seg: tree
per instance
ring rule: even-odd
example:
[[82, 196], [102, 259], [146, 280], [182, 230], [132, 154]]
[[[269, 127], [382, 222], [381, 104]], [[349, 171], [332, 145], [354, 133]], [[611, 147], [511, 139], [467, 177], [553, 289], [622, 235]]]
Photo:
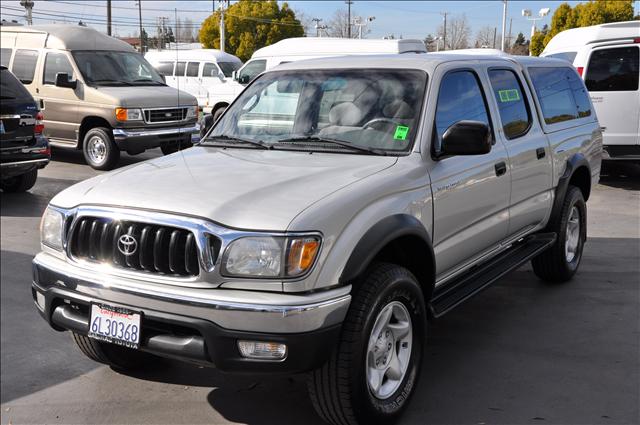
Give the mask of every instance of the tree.
[[529, 55], [529, 44], [525, 38], [523, 32], [519, 32], [514, 43], [510, 50], [510, 54], [515, 55]]
[[500, 39], [500, 36], [494, 28], [489, 26], [484, 26], [477, 32], [476, 37], [475, 47], [479, 48], [484, 47], [494, 48], [494, 33], [496, 40]]
[[[447, 49], [463, 49], [468, 48], [469, 43], [468, 40], [471, 33], [471, 29], [465, 14], [461, 14], [463, 15], [451, 17], [447, 22], [446, 35], [446, 45]], [[444, 28], [442, 24], [438, 30], [438, 36], [444, 37]]]
[[437, 50], [436, 47], [436, 43], [440, 40], [436, 40], [431, 34], [428, 34], [423, 41], [428, 52], [432, 52]]
[[633, 0], [589, 0], [591, 1], [579, 4], [572, 8], [569, 4], [563, 3], [557, 8], [552, 17], [551, 28], [547, 31], [536, 32], [531, 40], [531, 50], [533, 55], [539, 55], [552, 38], [559, 33], [568, 29], [580, 27], [596, 25], [613, 22], [627, 21], [633, 19]]
[[[249, 0], [240, 0], [232, 4], [225, 12], [225, 50], [237, 56], [244, 61], [250, 58], [254, 51], [262, 47], [269, 45], [286, 38], [304, 36], [304, 30], [294, 11], [290, 8], [286, 2], [280, 7], [275, 0], [257, 2]], [[219, 30], [220, 12], [218, 10], [203, 21], [199, 34], [199, 39], [205, 48], [220, 48], [220, 34]]]
[[[328, 30], [329, 35], [333, 37], [345, 38], [349, 38], [349, 33], [348, 29], [350, 25], [347, 11], [339, 8], [334, 14], [331, 19], [327, 22]], [[352, 27], [351, 34], [351, 38], [357, 38], [357, 31]], [[352, 18], [358, 15], [353, 9], [351, 14]]]

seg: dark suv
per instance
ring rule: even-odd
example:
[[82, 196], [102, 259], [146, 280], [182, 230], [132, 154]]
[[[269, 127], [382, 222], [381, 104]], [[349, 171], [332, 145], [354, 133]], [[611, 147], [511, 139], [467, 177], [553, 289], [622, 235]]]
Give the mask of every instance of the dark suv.
[[35, 184], [37, 177], [37, 170], [46, 166], [50, 159], [50, 149], [47, 139], [41, 134], [44, 128], [43, 115], [39, 110], [35, 101], [22, 84], [6, 67], [2, 66], [0, 70], [0, 157], [1, 175], [0, 188], [5, 192], [21, 192], [29, 190]]

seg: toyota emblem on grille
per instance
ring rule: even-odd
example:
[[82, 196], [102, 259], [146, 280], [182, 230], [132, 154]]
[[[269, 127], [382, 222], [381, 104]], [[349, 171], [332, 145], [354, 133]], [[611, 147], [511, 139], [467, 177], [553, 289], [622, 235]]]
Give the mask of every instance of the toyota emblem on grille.
[[133, 255], [137, 249], [137, 241], [132, 235], [128, 234], [123, 234], [118, 240], [117, 246], [119, 251], [124, 255], [127, 256]]

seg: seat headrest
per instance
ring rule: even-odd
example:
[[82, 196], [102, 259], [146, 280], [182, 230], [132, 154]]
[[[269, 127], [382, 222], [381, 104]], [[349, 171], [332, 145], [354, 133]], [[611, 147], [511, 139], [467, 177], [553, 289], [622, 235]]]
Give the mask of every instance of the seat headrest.
[[352, 102], [344, 102], [332, 107], [329, 113], [329, 120], [332, 125], [345, 126], [358, 126], [363, 118], [362, 110]]
[[393, 101], [384, 106], [383, 111], [384, 116], [388, 118], [409, 119], [414, 118], [414, 110], [409, 104], [402, 100], [397, 100]]

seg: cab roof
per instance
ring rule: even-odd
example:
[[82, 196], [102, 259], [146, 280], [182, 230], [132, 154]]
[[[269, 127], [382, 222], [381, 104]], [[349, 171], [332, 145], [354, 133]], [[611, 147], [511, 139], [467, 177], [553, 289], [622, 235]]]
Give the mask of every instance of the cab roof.
[[178, 60], [191, 60], [196, 61], [211, 60], [217, 62], [234, 62], [241, 63], [241, 61], [238, 57], [217, 49], [184, 49], [172, 50], [166, 49], [161, 51], [157, 50], [150, 50], [145, 54], [145, 58], [150, 61], [156, 61], [167, 60], [171, 61]]
[[292, 56], [310, 56], [314, 55], [323, 56], [339, 55], [382, 54], [389, 53], [387, 54], [414, 52], [426, 52], [426, 48], [423, 41], [415, 39], [400, 39], [396, 40], [378, 39], [355, 39], [335, 38], [299, 37], [297, 38], [287, 38], [265, 47], [259, 49], [254, 52], [251, 58], [277, 57]]
[[620, 22], [603, 24], [586, 27], [575, 28], [563, 31], [553, 37], [544, 49], [544, 53], [551, 53], [561, 51], [565, 51], [569, 48], [576, 48], [593, 43], [625, 39], [632, 39], [640, 37], [640, 21], [627, 21], [625, 22]]
[[457, 62], [478, 63], [490, 61], [492, 62], [515, 63], [524, 67], [545, 65], [550, 66], [568, 66], [566, 61], [559, 59], [523, 56], [479, 54], [464, 54], [458, 51], [454, 53], [424, 53], [410, 54], [342, 56], [304, 60], [286, 63], [278, 66], [272, 70], [321, 69], [371, 68], [386, 69], [416, 69], [431, 72], [440, 64], [451, 62]]
[[[95, 29], [78, 25], [62, 24], [52, 24], [48, 25], [38, 25], [17, 27], [17, 26], [4, 27], [0, 28], [2, 33], [28, 34], [41, 35], [42, 43], [42, 47], [54, 48], [64, 50], [101, 50], [120, 51], [137, 52], [127, 43], [118, 39], [101, 33]], [[19, 38], [15, 40], [18, 42]]]

